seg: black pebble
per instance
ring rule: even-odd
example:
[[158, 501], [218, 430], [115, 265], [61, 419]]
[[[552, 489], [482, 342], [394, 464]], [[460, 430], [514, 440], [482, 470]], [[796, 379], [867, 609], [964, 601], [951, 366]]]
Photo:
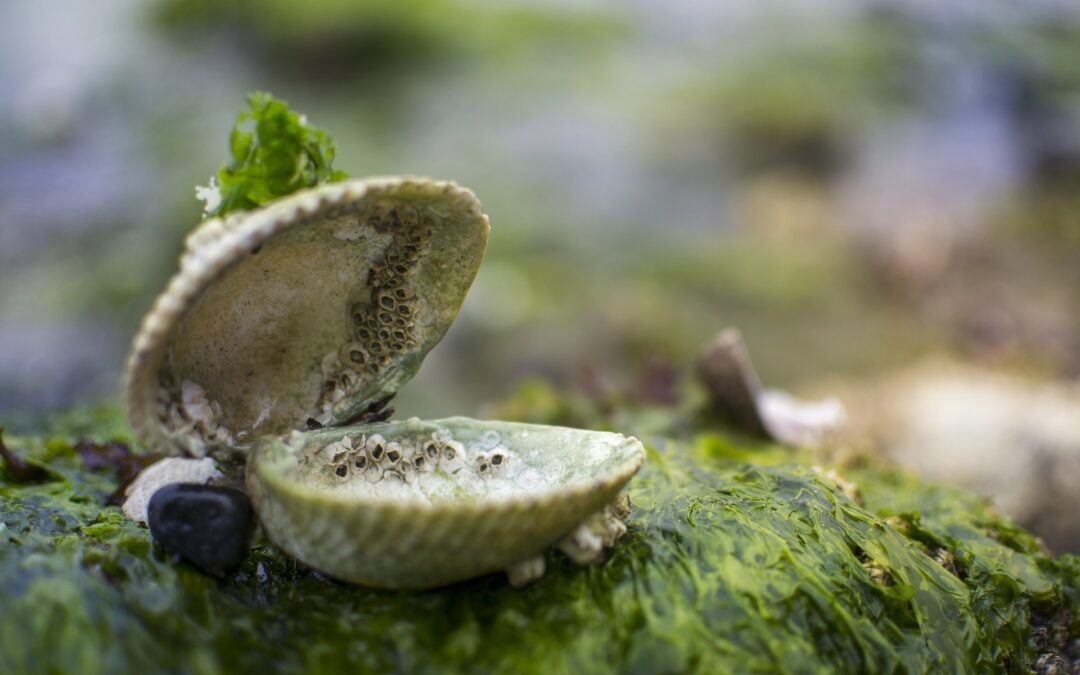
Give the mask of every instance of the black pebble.
[[152, 496], [148, 505], [148, 523], [152, 535], [168, 553], [181, 557], [210, 575], [221, 577], [238, 567], [246, 551], [252, 524], [252, 510], [247, 494], [235, 489], [195, 484], [171, 484], [160, 489]]

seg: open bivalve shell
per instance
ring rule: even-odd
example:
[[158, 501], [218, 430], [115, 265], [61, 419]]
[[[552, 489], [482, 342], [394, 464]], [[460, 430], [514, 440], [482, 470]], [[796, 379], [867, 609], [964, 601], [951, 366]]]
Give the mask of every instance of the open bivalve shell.
[[644, 456], [638, 441], [621, 435], [548, 426], [454, 418], [432, 421], [411, 420], [373, 424], [263, 440], [253, 452], [248, 474], [248, 488], [268, 536], [286, 552], [335, 578], [384, 588], [426, 589], [513, 567], [535, 558], [570, 532], [587, 515], [601, 511], [640, 467]]
[[490, 225], [473, 193], [450, 182], [408, 177], [380, 177], [326, 185], [298, 193], [251, 212], [205, 222], [188, 238], [178, 271], [143, 322], [133, 344], [125, 377], [124, 402], [136, 437], [158, 451], [192, 457], [247, 458], [247, 488], [269, 538], [301, 561], [343, 580], [395, 588], [426, 588], [509, 567], [511, 582], [524, 582], [543, 573], [542, 550], [557, 541], [573, 560], [594, 563], [624, 530], [629, 502], [615, 496], [644, 460], [640, 442], [614, 434], [456, 418], [437, 422], [362, 423], [415, 374], [427, 353], [441, 340], [457, 314], [482, 260]]

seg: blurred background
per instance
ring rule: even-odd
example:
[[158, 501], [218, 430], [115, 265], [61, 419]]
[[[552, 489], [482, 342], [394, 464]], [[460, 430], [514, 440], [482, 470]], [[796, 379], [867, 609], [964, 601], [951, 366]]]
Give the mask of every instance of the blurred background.
[[250, 0], [225, 3], [208, 0], [3, 0], [0, 14], [0, 417], [10, 420], [116, 396], [122, 363], [138, 322], [176, 267], [181, 241], [202, 215], [193, 191], [226, 159], [228, 133], [248, 91], [263, 88], [286, 100], [337, 139], [339, 167], [353, 175], [413, 173], [453, 179], [475, 190], [493, 221], [489, 254], [456, 324], [396, 405], [401, 414], [475, 413], [531, 378], [565, 389], [631, 391], [655, 405], [686, 376], [700, 346], [725, 325], [741, 327], [764, 382], [805, 394], [838, 393], [850, 408], [853, 444], [865, 444], [930, 477], [975, 487], [1043, 536], [1054, 550], [1080, 550], [1080, 386], [1080, 5], [1074, 0], [761, 0], [749, 2], [469, 0]]

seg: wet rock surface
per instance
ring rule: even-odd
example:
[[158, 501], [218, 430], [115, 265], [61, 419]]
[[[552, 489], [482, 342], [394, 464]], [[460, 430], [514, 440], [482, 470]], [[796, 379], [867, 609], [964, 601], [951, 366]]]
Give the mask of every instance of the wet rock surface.
[[150, 500], [148, 510], [148, 522], [151, 533], [167, 552], [182, 558], [210, 575], [221, 577], [238, 567], [244, 556], [252, 524], [252, 509], [247, 495], [236, 489], [194, 484], [172, 484], [159, 489]]

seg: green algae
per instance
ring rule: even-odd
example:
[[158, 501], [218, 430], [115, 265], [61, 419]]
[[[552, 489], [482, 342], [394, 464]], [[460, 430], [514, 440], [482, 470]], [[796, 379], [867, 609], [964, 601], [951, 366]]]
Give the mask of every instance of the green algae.
[[346, 173], [332, 168], [337, 148], [327, 133], [309, 124], [305, 116], [290, 109], [287, 103], [265, 92], [253, 92], [247, 96], [248, 109], [240, 112], [229, 138], [231, 160], [219, 168], [213, 181], [220, 193], [220, 202], [213, 206], [208, 202], [207, 215], [220, 217], [232, 212], [252, 209], [302, 189], [347, 178]]
[[[270, 668], [285, 672], [397, 671], [536, 672], [928, 672], [1025, 671], [1046, 651], [1064, 652], [1080, 631], [1080, 560], [1072, 556], [1052, 557], [1040, 549], [1037, 541], [969, 493], [928, 485], [870, 463], [844, 468], [844, 478], [859, 485], [855, 502], [830, 478], [781, 448], [733, 441], [715, 430], [659, 436], [630, 428], [650, 440], [647, 465], [629, 487], [635, 507], [628, 534], [603, 566], [579, 569], [557, 553], [548, 553], [549, 574], [529, 588], [514, 590], [498, 575], [422, 594], [383, 592], [338, 584], [286, 558], [259, 539], [238, 574], [219, 582], [167, 559], [142, 527], [124, 520], [118, 508], [102, 506], [116, 478], [83, 468], [71, 444], [91, 421], [113, 431], [120, 416], [102, 411], [61, 420], [7, 439], [10, 448], [51, 470], [49, 482], [19, 485], [0, 472], [0, 672], [247, 672]], [[629, 428], [636, 416], [627, 409], [617, 417]]]

